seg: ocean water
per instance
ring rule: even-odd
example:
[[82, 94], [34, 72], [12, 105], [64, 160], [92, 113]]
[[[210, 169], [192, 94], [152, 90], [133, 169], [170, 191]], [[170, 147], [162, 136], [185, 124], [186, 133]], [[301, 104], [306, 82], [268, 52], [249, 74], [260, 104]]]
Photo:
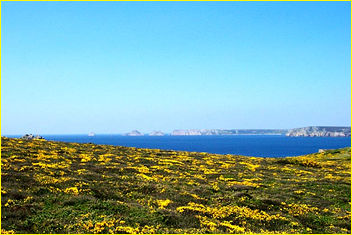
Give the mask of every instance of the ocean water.
[[171, 150], [176, 150], [202, 152], [225, 154], [233, 154], [249, 156], [264, 157], [271, 157], [294, 156], [318, 152], [319, 149], [333, 149], [351, 146], [351, 137], [289, 137], [277, 135], [245, 135], [223, 136], [132, 136], [110, 135], [98, 135], [91, 137], [84, 135], [43, 135], [44, 139], [51, 140], [68, 142], [85, 143], [106, 144], [111, 145], [132, 147]]

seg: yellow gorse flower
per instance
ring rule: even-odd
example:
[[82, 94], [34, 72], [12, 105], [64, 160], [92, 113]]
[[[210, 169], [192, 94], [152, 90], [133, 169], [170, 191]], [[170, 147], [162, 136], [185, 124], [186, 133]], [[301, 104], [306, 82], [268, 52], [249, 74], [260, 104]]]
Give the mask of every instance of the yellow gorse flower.
[[158, 206], [159, 206], [160, 209], [164, 209], [166, 207], [171, 203], [172, 203], [172, 201], [168, 199], [164, 200], [158, 200], [156, 201]]

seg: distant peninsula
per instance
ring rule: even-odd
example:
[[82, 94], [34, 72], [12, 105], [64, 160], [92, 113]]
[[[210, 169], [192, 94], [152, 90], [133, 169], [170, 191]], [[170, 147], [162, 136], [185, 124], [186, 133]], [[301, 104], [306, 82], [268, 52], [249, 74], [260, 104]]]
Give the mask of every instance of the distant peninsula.
[[176, 136], [199, 136], [222, 135], [285, 135], [291, 137], [351, 137], [351, 127], [325, 126], [310, 126], [308, 127], [297, 128], [291, 129], [180, 129], [172, 131], [169, 135], [161, 131], [153, 131], [148, 134], [144, 134], [136, 130], [130, 132], [123, 135], [130, 136], [142, 136], [146, 135], [153, 136], [163, 136], [167, 135]]

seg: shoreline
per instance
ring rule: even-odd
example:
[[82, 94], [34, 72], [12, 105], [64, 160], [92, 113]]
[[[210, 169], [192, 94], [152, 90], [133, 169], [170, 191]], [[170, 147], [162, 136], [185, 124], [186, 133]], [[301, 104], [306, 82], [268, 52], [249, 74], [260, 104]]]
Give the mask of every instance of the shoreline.
[[167, 152], [189, 153], [194, 154], [201, 154], [222, 155], [226, 155], [239, 156], [252, 158], [252, 157], [256, 158], [273, 159], [297, 157], [303, 156], [311, 154], [321, 153], [321, 150], [325, 150], [323, 151], [326, 152], [338, 150], [342, 150], [347, 148], [351, 148], [351, 146], [348, 146], [340, 148], [332, 148], [330, 149], [322, 148], [316, 150], [318, 151], [314, 152], [305, 154], [297, 155], [293, 155], [277, 156], [273, 157], [246, 155], [241, 154], [225, 153], [215, 153], [203, 151], [191, 151], [183, 150], [169, 149], [155, 148], [137, 147], [120, 145], [108, 144], [100, 144], [89, 142], [75, 142], [63, 141], [53, 140], [39, 139], [27, 140], [19, 138], [5, 137], [2, 136], [1, 138], [16, 139], [22, 141], [39, 141], [54, 142], [70, 144], [79, 144], [86, 145], [84, 144], [103, 146], [107, 146], [118, 147], [135, 149], [146, 150], [164, 151]]

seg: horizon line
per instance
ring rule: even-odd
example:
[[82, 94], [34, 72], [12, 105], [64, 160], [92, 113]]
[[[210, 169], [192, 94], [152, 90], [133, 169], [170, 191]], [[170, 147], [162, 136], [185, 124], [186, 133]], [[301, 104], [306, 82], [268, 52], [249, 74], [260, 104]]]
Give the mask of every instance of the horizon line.
[[[24, 134], [23, 133], [19, 134], [20, 133], [12, 134], [5, 134], [1, 133], [1, 137], [6, 137], [6, 135], [14, 136], [21, 135], [31, 134], [36, 135], [86, 135], [90, 133], [92, 133], [95, 135], [125, 135], [133, 131], [137, 131], [146, 134], [156, 131], [158, 131], [162, 132], [167, 135], [167, 134], [171, 134], [174, 131], [185, 130], [282, 130], [280, 131], [295, 129], [299, 128], [314, 127], [331, 127], [350, 128], [351, 130], [351, 126], [330, 126], [317, 125], [313, 126], [309, 126], [290, 128], [234, 128], [230, 129], [220, 128], [199, 128], [179, 129], [174, 129], [174, 130], [170, 132], [165, 132], [161, 130], [155, 130], [144, 132], [146, 131], [139, 131], [138, 129], [134, 129], [127, 132], [119, 133], [101, 133], [92, 131], [88, 131], [83, 133], [43, 133], [39, 134], [39, 133], [34, 134], [32, 133], [28, 133], [28, 132]], [[231, 134], [229, 135], [233, 135], [235, 134]]]

